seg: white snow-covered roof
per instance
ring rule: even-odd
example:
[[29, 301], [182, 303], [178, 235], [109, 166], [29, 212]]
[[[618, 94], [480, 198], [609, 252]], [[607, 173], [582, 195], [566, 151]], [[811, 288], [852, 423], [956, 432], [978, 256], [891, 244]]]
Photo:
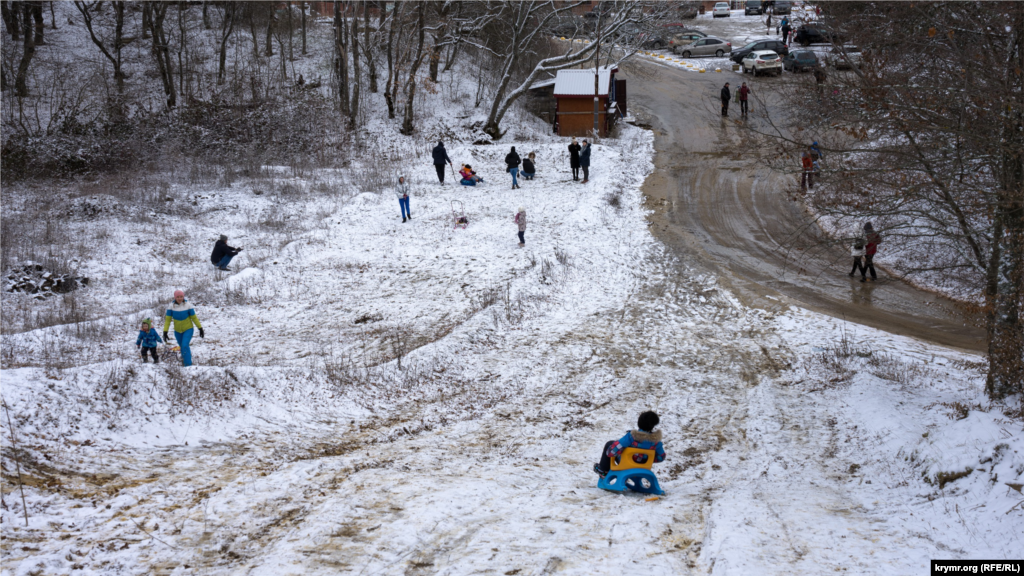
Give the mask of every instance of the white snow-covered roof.
[[[594, 96], [594, 69], [574, 70], [558, 70], [556, 78], [554, 92], [554, 96]], [[610, 75], [613, 70], [601, 67], [599, 79], [599, 96], [608, 96]]]

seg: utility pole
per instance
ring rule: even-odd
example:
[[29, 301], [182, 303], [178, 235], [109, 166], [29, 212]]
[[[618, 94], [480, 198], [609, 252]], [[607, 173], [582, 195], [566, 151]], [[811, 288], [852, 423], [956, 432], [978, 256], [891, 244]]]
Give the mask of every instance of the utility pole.
[[594, 138], [596, 139], [599, 135], [599, 59], [601, 36], [602, 27], [601, 22], [603, 13], [599, 10], [602, 5], [598, 4], [599, 13], [597, 27], [597, 43], [594, 54], [595, 76], [594, 109]]

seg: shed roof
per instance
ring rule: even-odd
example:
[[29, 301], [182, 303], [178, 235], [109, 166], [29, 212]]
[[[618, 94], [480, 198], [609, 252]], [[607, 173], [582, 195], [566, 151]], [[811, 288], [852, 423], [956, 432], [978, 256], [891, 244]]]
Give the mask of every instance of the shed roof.
[[[574, 70], [558, 70], [554, 90], [554, 96], [594, 96], [594, 69]], [[599, 70], [599, 96], [608, 96], [611, 73], [617, 70], [604, 67]]]

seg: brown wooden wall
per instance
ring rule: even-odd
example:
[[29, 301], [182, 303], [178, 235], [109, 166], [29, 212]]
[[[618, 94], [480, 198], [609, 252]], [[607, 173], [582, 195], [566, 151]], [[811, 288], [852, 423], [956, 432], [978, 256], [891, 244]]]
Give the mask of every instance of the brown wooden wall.
[[[594, 105], [592, 96], [584, 98], [558, 98], [558, 107], [559, 134], [563, 136], [587, 136], [592, 134], [594, 120], [593, 113]], [[606, 110], [607, 106], [607, 97], [601, 97], [599, 105], [599, 114], [600, 136], [607, 136], [608, 131]]]

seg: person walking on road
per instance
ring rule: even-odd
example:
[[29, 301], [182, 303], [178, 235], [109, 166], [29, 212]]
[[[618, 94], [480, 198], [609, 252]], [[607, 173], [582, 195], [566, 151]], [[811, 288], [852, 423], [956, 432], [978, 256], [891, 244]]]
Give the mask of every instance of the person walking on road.
[[730, 84], [727, 82], [722, 89], [720, 94], [722, 105], [722, 116], [727, 118], [728, 114], [729, 101], [732, 99], [731, 98]]
[[570, 166], [572, 170], [573, 177], [573, 181], [577, 181], [579, 179], [580, 159], [580, 153], [581, 147], [577, 142], [576, 138], [573, 137], [568, 148], [570, 155]]
[[771, 14], [768, 14], [766, 19], [767, 33], [769, 36], [771, 33], [772, 22], [772, 18]]
[[863, 237], [859, 237], [854, 240], [851, 250], [851, 254], [853, 258], [853, 267], [851, 271], [848, 275], [852, 278], [856, 273], [860, 272], [863, 278], [866, 272], [863, 261], [865, 254], [865, 243]]
[[868, 222], [864, 224], [865, 240], [865, 260], [863, 276], [860, 282], [867, 282], [866, 271], [870, 270], [872, 282], [877, 280], [877, 275], [873, 263], [874, 256], [877, 252], [878, 246], [882, 241], [880, 234], [873, 229], [872, 223]]
[[514, 218], [514, 221], [518, 227], [519, 247], [525, 247], [526, 218], [525, 207], [520, 206]]
[[227, 267], [233, 257], [243, 250], [241, 248], [237, 248], [227, 245], [227, 235], [220, 235], [211, 254], [211, 261], [218, 270], [225, 271], [231, 270]]
[[521, 164], [521, 158], [517, 153], [514, 146], [512, 145], [510, 153], [506, 155], [505, 160], [507, 167], [507, 171], [512, 175], [512, 190], [520, 188], [517, 178], [520, 164]]
[[748, 114], [748, 96], [751, 92], [751, 90], [744, 81], [741, 86], [738, 90], [739, 96], [739, 100], [741, 111], [741, 116], [745, 118]]
[[813, 190], [813, 162], [809, 151], [805, 150], [802, 155], [801, 160], [802, 169], [801, 190]]
[[400, 176], [396, 185], [395, 192], [399, 202], [402, 216], [402, 222], [405, 223], [407, 219], [411, 219], [410, 199], [409, 195], [410, 191], [410, 187], [406, 181], [404, 176]]
[[440, 184], [444, 184], [445, 175], [444, 168], [445, 164], [452, 166], [452, 162], [446, 152], [443, 141], [439, 141], [437, 145], [433, 148], [432, 153], [433, 161]]
[[782, 38], [783, 43], [787, 45], [789, 44], [789, 39], [790, 33], [792, 29], [788, 21], [789, 20], [784, 20], [781, 28]]
[[192, 366], [190, 346], [194, 328], [199, 328], [200, 338], [204, 338], [205, 334], [192, 306], [186, 299], [183, 290], [175, 290], [174, 295], [174, 300], [166, 311], [163, 332], [163, 340], [168, 341], [168, 330], [173, 320], [176, 339], [179, 345], [183, 366]]
[[591, 156], [591, 150], [592, 146], [585, 138], [582, 142], [582, 148], [580, 154], [580, 164], [583, 171], [583, 177], [582, 184], [585, 184], [589, 182], [589, 172]]

